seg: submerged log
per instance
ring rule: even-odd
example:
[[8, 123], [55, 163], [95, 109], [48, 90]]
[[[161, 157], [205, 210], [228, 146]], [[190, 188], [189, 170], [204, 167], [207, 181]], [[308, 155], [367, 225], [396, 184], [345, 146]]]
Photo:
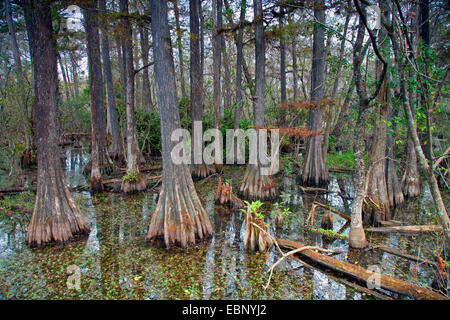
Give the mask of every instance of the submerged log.
[[215, 203], [221, 205], [225, 205], [229, 206], [233, 208], [239, 209], [244, 207], [244, 202], [233, 194], [232, 185], [229, 183], [222, 183], [222, 180], [220, 176], [219, 178], [218, 185], [216, 190], [215, 197]]
[[[329, 256], [318, 253], [312, 250], [306, 250], [296, 253], [301, 259], [306, 258], [321, 266], [328, 268], [360, 281], [367, 283], [373, 279], [374, 273], [364, 268], [347, 262], [341, 261]], [[448, 298], [436, 292], [405, 281], [381, 274], [376, 274], [379, 281], [380, 288], [412, 297], [416, 299], [439, 300], [447, 300]], [[304, 247], [302, 244], [287, 240], [279, 239], [276, 240], [281, 249], [292, 250]]]
[[378, 227], [368, 228], [365, 230], [369, 232], [390, 233], [394, 233], [415, 234], [432, 233], [434, 232], [439, 233], [443, 231], [443, 230], [442, 226], [438, 225], [411, 225], [409, 226], [398, 226], [382, 227]]

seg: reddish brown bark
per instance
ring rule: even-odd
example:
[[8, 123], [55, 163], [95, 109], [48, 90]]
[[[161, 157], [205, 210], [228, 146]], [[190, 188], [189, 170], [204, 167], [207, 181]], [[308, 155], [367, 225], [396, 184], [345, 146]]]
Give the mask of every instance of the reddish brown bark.
[[60, 162], [57, 141], [56, 118], [57, 114], [56, 91], [57, 76], [55, 47], [53, 41], [51, 16], [49, 2], [37, 0], [32, 2], [25, 7], [33, 19], [26, 20], [30, 31], [30, 44], [33, 48], [32, 57], [35, 82], [35, 111], [34, 115], [36, 140], [38, 159], [38, 179], [35, 206], [31, 220], [27, 230], [26, 242], [30, 245], [41, 246], [53, 242], [63, 243], [73, 239], [76, 235], [87, 234], [90, 230], [83, 215], [73, 199], [66, 185]]

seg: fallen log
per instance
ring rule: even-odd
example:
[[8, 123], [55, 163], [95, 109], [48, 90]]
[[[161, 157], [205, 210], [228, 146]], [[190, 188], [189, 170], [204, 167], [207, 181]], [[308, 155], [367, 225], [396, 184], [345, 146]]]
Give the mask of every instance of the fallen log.
[[[334, 281], [342, 283], [347, 286], [352, 287], [357, 290], [373, 296], [381, 300], [394, 300], [393, 298], [387, 295], [380, 293], [376, 291], [352, 282], [345, 280], [345, 279], [333, 276], [330, 272], [322, 270], [320, 271], [324, 273], [325, 273], [327, 277], [328, 277], [334, 280]], [[293, 259], [301, 263], [305, 266], [311, 269], [317, 269], [307, 263], [296, 256], [294, 256]]]
[[[296, 253], [301, 259], [305, 258], [310, 260], [319, 265], [344, 274], [359, 281], [366, 283], [371, 280], [375, 273], [372, 272], [362, 267], [327, 256], [316, 252], [312, 250], [306, 250]], [[394, 278], [381, 274], [377, 275], [377, 279], [379, 275], [379, 282], [380, 288], [412, 297], [416, 299], [437, 300], [447, 300], [448, 298], [438, 293], [420, 286], [406, 282], [402, 280]], [[277, 239], [277, 242], [280, 247], [285, 250], [292, 250], [304, 247], [304, 245], [289, 240]]]
[[435, 232], [438, 233], [443, 232], [443, 230], [442, 226], [436, 225], [411, 225], [409, 226], [401, 226], [379, 227], [374, 227], [368, 228], [365, 230], [369, 232], [388, 233], [394, 233], [415, 234], [431, 233]]

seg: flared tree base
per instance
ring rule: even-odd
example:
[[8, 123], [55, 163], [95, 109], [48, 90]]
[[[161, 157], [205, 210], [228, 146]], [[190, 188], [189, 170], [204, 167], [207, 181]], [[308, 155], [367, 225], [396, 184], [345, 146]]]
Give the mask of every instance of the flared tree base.
[[259, 167], [254, 165], [249, 165], [239, 187], [239, 194], [241, 198], [252, 201], [255, 200], [272, 200], [278, 197], [278, 193], [277, 188], [274, 181], [272, 177], [268, 175], [261, 175]]
[[189, 170], [184, 164], [180, 166], [176, 166], [170, 174], [163, 182], [155, 211], [153, 215], [147, 236], [147, 240], [159, 239], [163, 239], [166, 247], [168, 248], [173, 245], [184, 248], [197, 242], [202, 241], [212, 236], [213, 230], [208, 216], [196, 192]]
[[243, 201], [234, 195], [233, 192], [232, 185], [229, 183], [222, 183], [222, 179], [223, 178], [219, 177], [218, 186], [216, 190], [215, 197], [215, 204], [226, 206], [227, 206], [234, 209], [239, 209], [244, 207], [245, 206]]
[[327, 188], [328, 186], [328, 178], [314, 177], [307, 177], [303, 175], [299, 175], [296, 179], [296, 182], [300, 184], [301, 186], [308, 187]]
[[[111, 175], [117, 173], [117, 168], [119, 168], [112, 163], [107, 163], [105, 164], [100, 166], [99, 168], [101, 175]], [[83, 174], [88, 177], [91, 173], [92, 168], [92, 164], [90, 160], [85, 166], [83, 170]]]
[[420, 194], [420, 181], [418, 177], [404, 177], [402, 183], [402, 187], [403, 195], [407, 198], [415, 198], [419, 196]]
[[195, 180], [200, 180], [205, 178], [215, 173], [216, 173], [215, 167], [204, 164], [192, 164], [190, 169], [191, 171], [192, 179]]
[[369, 196], [364, 199], [362, 210], [362, 213], [364, 225], [376, 226], [380, 226], [380, 221], [385, 221], [391, 219], [391, 214], [389, 202], [381, 203], [373, 197]]
[[395, 191], [389, 192], [389, 198], [390, 210], [393, 211], [396, 209], [404, 208], [406, 206], [405, 199], [405, 198], [400, 188], [398, 191]]
[[88, 180], [90, 180], [90, 191], [95, 193], [99, 193], [104, 191], [104, 187], [103, 185], [102, 178], [101, 177], [97, 178], [96, 177], [92, 177]]
[[137, 193], [146, 190], [146, 182], [144, 178], [139, 174], [138, 175], [137, 179], [133, 180], [123, 180], [121, 186], [121, 191], [126, 194]]
[[362, 227], [351, 227], [349, 233], [349, 245], [351, 248], [360, 249], [367, 247], [368, 243], [366, 239], [365, 233], [363, 228]]
[[[260, 218], [256, 218], [254, 214], [248, 211], [246, 215], [246, 228], [244, 236], [244, 248], [253, 252], [258, 251], [263, 253], [269, 251], [272, 247], [274, 243], [272, 239], [266, 232], [268, 232], [267, 226], [265, 225], [264, 220]], [[256, 224], [257, 226], [253, 225]]]
[[38, 187], [33, 215], [27, 230], [26, 243], [32, 247], [41, 247], [53, 243], [63, 244], [77, 239], [78, 237], [89, 234], [90, 230], [84, 217], [80, 210], [76, 205], [67, 187], [61, 185], [56, 188], [49, 186], [42, 186]]
[[111, 159], [115, 164], [118, 168], [125, 166], [126, 164], [126, 160], [123, 154], [114, 151], [110, 151], [109, 154]]

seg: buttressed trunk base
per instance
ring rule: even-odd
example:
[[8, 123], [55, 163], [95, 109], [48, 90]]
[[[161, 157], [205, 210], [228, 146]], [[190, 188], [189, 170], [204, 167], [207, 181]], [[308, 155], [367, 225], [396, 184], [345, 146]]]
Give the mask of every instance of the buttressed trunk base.
[[359, 226], [360, 227], [351, 227], [349, 233], [349, 246], [356, 249], [360, 249], [365, 248], [368, 244], [363, 227]]
[[[70, 193], [63, 180], [61, 170], [57, 168], [53, 170], [46, 168], [40, 170], [35, 205], [31, 221], [27, 229], [27, 234], [26, 243], [34, 248], [36, 246], [41, 247], [53, 242], [63, 244], [73, 240], [78, 236], [89, 234], [90, 230], [84, 217], [77, 205], [75, 203]], [[47, 162], [42, 157], [40, 157], [41, 162]]]
[[138, 174], [136, 178], [137, 179], [123, 180], [121, 186], [121, 191], [126, 194], [135, 193], [137, 193], [145, 190], [146, 188], [146, 182], [144, 178], [141, 174]]
[[172, 175], [171, 179], [163, 179], [163, 185], [162, 185], [157, 206], [153, 215], [147, 237], [148, 240], [157, 239], [163, 239], [166, 247], [168, 248], [172, 245], [179, 246], [183, 248], [196, 243], [196, 240], [201, 241], [210, 237], [213, 232], [211, 223], [205, 210], [197, 194], [189, 171], [186, 165], [181, 165], [173, 167], [174, 171], [169, 173], [165, 172], [164, 175]]
[[276, 186], [272, 177], [268, 175], [262, 175], [260, 171], [260, 167], [257, 165], [248, 165], [246, 172], [243, 179], [240, 184], [239, 191], [239, 195], [243, 198], [249, 200], [271, 200], [276, 198], [278, 194]]
[[192, 164], [190, 169], [191, 171], [192, 178], [195, 180], [200, 180], [205, 178], [215, 173], [216, 173], [215, 167], [214, 166], [210, 166], [203, 163], [204, 164]]

